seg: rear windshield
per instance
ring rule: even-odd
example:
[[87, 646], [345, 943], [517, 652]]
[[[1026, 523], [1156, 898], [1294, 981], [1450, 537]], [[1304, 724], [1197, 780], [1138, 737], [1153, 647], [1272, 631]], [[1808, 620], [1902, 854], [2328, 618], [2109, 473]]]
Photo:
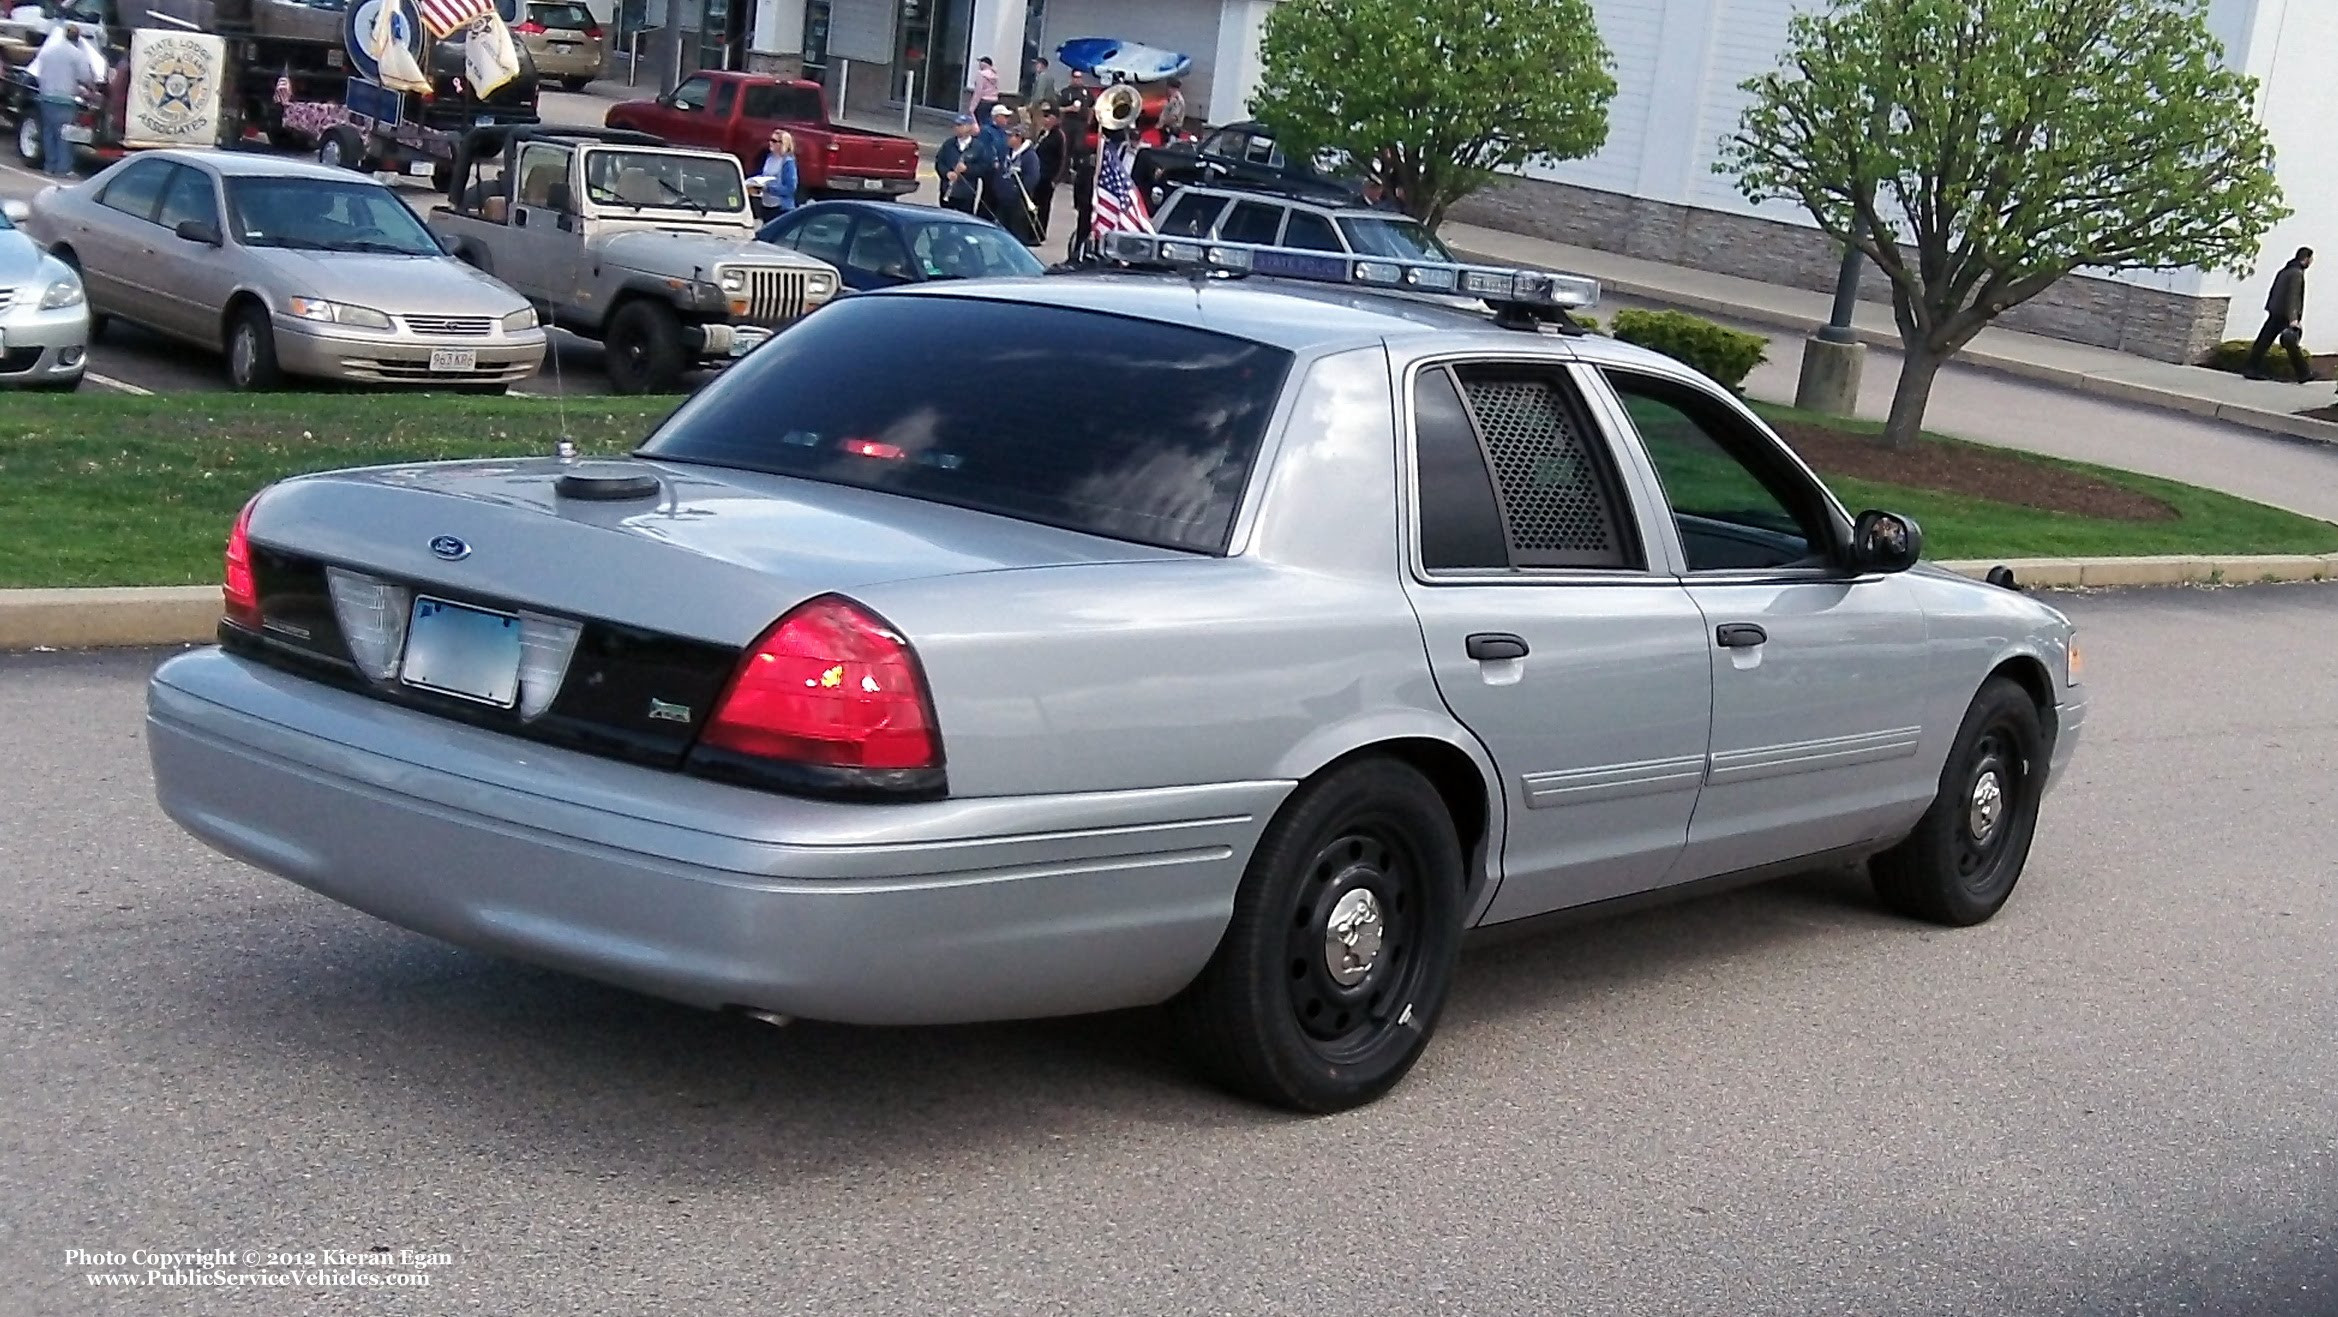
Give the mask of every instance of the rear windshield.
[[595, 22], [585, 5], [568, 3], [535, 3], [529, 5], [529, 18], [550, 29], [582, 31], [594, 27]]
[[895, 493], [1149, 545], [1213, 554], [1224, 552], [1240, 497], [1292, 358], [1286, 351], [1212, 333], [1084, 311], [972, 298], [881, 294], [849, 297], [811, 315], [752, 352], [678, 411], [639, 451], [647, 456], [767, 472]]

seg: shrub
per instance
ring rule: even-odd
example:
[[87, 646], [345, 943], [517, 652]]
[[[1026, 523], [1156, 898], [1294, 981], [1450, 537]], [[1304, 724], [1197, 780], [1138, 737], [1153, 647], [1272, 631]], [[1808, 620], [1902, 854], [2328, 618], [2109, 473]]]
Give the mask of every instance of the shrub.
[[1750, 371], [1766, 360], [1767, 340], [1759, 335], [1741, 332], [1683, 312], [1625, 309], [1617, 311], [1611, 329], [1614, 338], [1656, 351], [1681, 362], [1733, 390], [1739, 390]]
[[[2200, 363], [2203, 367], [2236, 374], [2244, 372], [2254, 340], [2234, 339], [2219, 343]], [[2295, 378], [2287, 353], [2277, 341], [2269, 350], [2264, 363], [2264, 373], [2273, 380], [2294, 382]], [[2307, 352], [2310, 371], [2313, 361], [2321, 356], [2308, 348]]]

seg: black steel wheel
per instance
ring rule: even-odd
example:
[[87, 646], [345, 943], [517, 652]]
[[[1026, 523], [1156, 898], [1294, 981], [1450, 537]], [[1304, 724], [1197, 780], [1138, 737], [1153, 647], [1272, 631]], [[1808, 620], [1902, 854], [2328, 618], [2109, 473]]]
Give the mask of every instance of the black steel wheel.
[[2002, 677], [1987, 681], [1968, 710], [1944, 767], [1936, 799], [1909, 838], [1872, 861], [1874, 885], [1884, 904], [1903, 914], [1944, 925], [1967, 926], [1988, 920], [2006, 903], [2020, 879], [2033, 838], [2048, 753], [2036, 704], [2019, 684]]
[[604, 342], [607, 373], [616, 392], [627, 394], [669, 392], [675, 388], [686, 365], [682, 325], [672, 309], [658, 302], [638, 298], [621, 307], [611, 318]]
[[1463, 917], [1464, 868], [1454, 823], [1441, 796], [1418, 771], [1394, 759], [1368, 758], [1345, 764], [1303, 786], [1266, 832], [1246, 872], [1226, 934], [1208, 966], [1171, 1009], [1196, 1062], [1223, 1084], [1244, 1096], [1305, 1112], [1327, 1113], [1368, 1103], [1398, 1083], [1424, 1050], [1449, 991]]

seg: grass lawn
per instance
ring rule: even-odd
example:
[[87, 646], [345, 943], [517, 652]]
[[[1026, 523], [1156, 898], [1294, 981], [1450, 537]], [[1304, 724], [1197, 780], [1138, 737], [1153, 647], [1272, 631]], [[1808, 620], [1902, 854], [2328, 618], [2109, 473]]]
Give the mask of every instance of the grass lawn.
[[[561, 411], [547, 399], [337, 393], [120, 395], [87, 392], [71, 395], [0, 394], [0, 587], [212, 583], [219, 580], [225, 532], [251, 493], [282, 476], [325, 469], [420, 459], [550, 453], [561, 432]], [[565, 409], [569, 434], [584, 452], [619, 452], [633, 445], [678, 404], [679, 398], [570, 398]]]
[[[323, 469], [409, 460], [549, 453], [563, 429], [560, 409], [549, 399], [322, 393], [272, 394], [0, 396], [0, 587], [211, 583], [219, 580], [222, 541], [233, 516], [253, 491], [280, 477]], [[1763, 407], [1780, 428], [1804, 434], [1808, 454], [1850, 508], [1884, 507], [1919, 519], [1934, 559], [2193, 552], [2338, 552], [2338, 526], [2172, 482], [1937, 439], [1923, 451], [1925, 478], [1909, 483], [1874, 478], [1878, 456], [1844, 436], [1872, 434], [1877, 426]], [[623, 452], [647, 433], [679, 400], [593, 397], [567, 402], [566, 431], [587, 453]], [[2086, 507], [2125, 508], [2127, 517], [2052, 510], [1976, 495], [1958, 469], [1969, 459], [1999, 493], [2037, 486]], [[1840, 458], [1863, 471], [1855, 477], [1828, 470], [1825, 430]]]
[[[1976, 483], [2002, 492], [2002, 471], [2012, 468], [2042, 490], [2079, 492], [2096, 483], [2164, 506], [2162, 517], [2143, 520], [2029, 506], [1939, 487], [1959, 482], [1932, 480], [1914, 485], [1833, 471], [1822, 457], [1811, 462], [1852, 513], [1878, 507], [1914, 517], [1924, 529], [1926, 557], [1936, 559], [2145, 555], [2150, 554], [2253, 554], [2338, 552], [2338, 525], [2174, 481], [1928, 435], [1921, 463], [1928, 471], [1969, 463], [1998, 469], [2001, 479]], [[1758, 403], [1755, 409], [1786, 432], [1805, 426], [1865, 440], [1880, 433], [1881, 424], [1814, 414]], [[2070, 500], [2082, 507], [2113, 500], [2080, 497]]]

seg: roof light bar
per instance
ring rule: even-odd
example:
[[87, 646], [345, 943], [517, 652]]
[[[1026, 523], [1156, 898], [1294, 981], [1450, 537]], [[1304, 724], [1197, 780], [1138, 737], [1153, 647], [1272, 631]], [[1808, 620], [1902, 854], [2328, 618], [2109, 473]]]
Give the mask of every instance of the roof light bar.
[[1102, 236], [1100, 251], [1105, 260], [1132, 266], [1245, 272], [1311, 282], [1468, 296], [1508, 306], [1582, 310], [1597, 306], [1600, 290], [1596, 279], [1552, 272], [1450, 262], [1347, 256], [1308, 249], [1163, 237], [1147, 233], [1113, 232]]

